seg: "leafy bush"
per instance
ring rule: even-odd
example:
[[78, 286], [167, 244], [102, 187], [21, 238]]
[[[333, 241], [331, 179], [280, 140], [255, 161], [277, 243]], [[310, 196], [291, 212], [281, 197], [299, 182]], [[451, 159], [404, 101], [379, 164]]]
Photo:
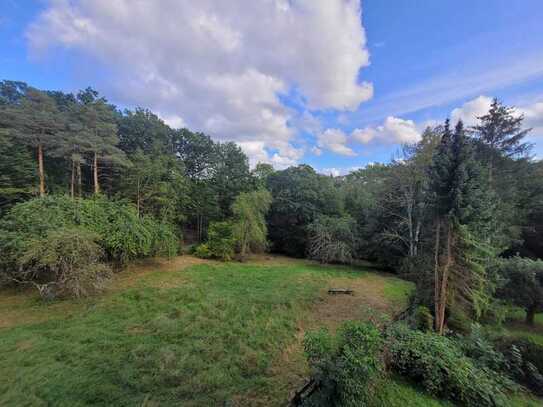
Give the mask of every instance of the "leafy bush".
[[195, 247], [194, 252], [193, 254], [197, 257], [205, 259], [211, 258], [211, 254], [207, 243], [203, 243]]
[[306, 401], [306, 405], [319, 406], [364, 406], [373, 398], [376, 384], [381, 377], [384, 365], [381, 357], [382, 341], [380, 332], [373, 324], [365, 323], [347, 322], [339, 331], [337, 337], [333, 337], [325, 330], [307, 334], [304, 341], [305, 352], [311, 368], [313, 377], [318, 383], [318, 390]]
[[351, 263], [354, 257], [356, 241], [356, 222], [350, 217], [337, 217], [321, 216], [307, 227], [309, 237], [308, 248], [308, 257], [319, 261], [322, 263]]
[[433, 316], [428, 307], [423, 305], [419, 305], [415, 310], [414, 316], [416, 328], [425, 332], [433, 330], [434, 323]]
[[509, 301], [515, 305], [523, 308], [526, 312], [526, 322], [532, 326], [534, 322], [535, 313], [543, 311], [543, 261], [519, 257], [514, 257], [509, 259], [502, 259], [496, 262], [494, 266], [495, 272], [504, 279], [496, 292], [497, 297]]
[[162, 222], [158, 222], [154, 219], [148, 216], [144, 217], [144, 223], [146, 228], [151, 234], [151, 250], [150, 254], [154, 256], [159, 256], [172, 257], [178, 254], [179, 251], [180, 241], [172, 225]]
[[267, 228], [265, 216], [270, 207], [272, 199], [271, 194], [266, 190], [252, 191], [254, 192], [240, 193], [231, 208], [235, 218], [235, 222], [233, 225], [233, 236], [241, 259], [244, 259], [247, 253], [251, 251], [255, 252], [262, 251], [267, 247]]
[[406, 377], [422, 385], [425, 390], [434, 395], [448, 399], [469, 406], [498, 406], [505, 405], [502, 382], [499, 374], [485, 367], [477, 366], [474, 361], [465, 355], [457, 343], [452, 339], [434, 334], [411, 330], [403, 325], [395, 325], [388, 331], [390, 364], [393, 370]]
[[170, 226], [159, 223], [148, 217], [141, 219], [131, 205], [98, 197], [90, 199], [74, 199], [64, 196], [46, 196], [15, 205], [0, 223], [0, 249], [4, 255], [0, 260], [6, 269], [12, 267], [25, 251], [33, 240], [45, 237], [50, 231], [62, 228], [81, 228], [98, 235], [97, 242], [104, 251], [106, 259], [124, 263], [131, 259], [167, 252], [170, 256], [176, 252], [178, 239]]
[[27, 246], [24, 252], [17, 262], [22, 272], [18, 273], [15, 279], [23, 283], [32, 283], [37, 287], [43, 297], [50, 298], [57, 296], [81, 297], [89, 295], [102, 289], [111, 275], [110, 270], [106, 265], [100, 262], [104, 254], [102, 248], [97, 244], [98, 235], [80, 228], [64, 228], [54, 231], [49, 231], [45, 237], [32, 240]]
[[527, 387], [539, 396], [543, 396], [543, 346], [537, 344], [525, 338], [502, 337], [495, 340], [495, 346], [504, 356], [506, 360], [508, 373], [516, 380]]
[[233, 228], [231, 222], [215, 222], [210, 224], [208, 231], [208, 236], [207, 247], [209, 251], [209, 257], [218, 259], [223, 261], [227, 261], [231, 260], [234, 254], [235, 242], [233, 235]]

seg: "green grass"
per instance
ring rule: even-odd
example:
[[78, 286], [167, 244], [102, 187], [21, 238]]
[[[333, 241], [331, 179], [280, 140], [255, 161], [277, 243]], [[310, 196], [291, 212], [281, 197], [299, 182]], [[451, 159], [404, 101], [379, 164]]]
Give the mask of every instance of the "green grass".
[[[99, 299], [73, 303], [74, 312], [65, 312], [70, 303], [65, 302], [61, 311], [67, 316], [55, 315], [57, 304], [39, 306], [52, 309], [52, 318], [44, 322], [31, 322], [0, 330], [0, 406], [63, 406], [108, 405], [124, 406], [157, 405], [210, 406], [233, 400], [239, 405], [277, 405], [283, 403], [291, 389], [274, 367], [274, 361], [293, 340], [299, 320], [308, 313], [311, 305], [333, 278], [362, 279], [372, 274], [341, 267], [323, 267], [303, 264], [259, 266], [232, 264], [222, 265], [199, 265], [179, 272], [151, 273], [138, 281], [135, 287], [108, 294]], [[398, 301], [399, 292], [405, 292], [407, 286], [401, 280], [383, 277], [383, 285], [393, 301]], [[29, 301], [27, 305], [30, 311], [36, 304]]]
[[[398, 310], [405, 306], [413, 285], [397, 278], [370, 272], [364, 267], [321, 266], [297, 260], [273, 260], [268, 264], [211, 263], [174, 271], [157, 270], [138, 274], [120, 274], [112, 290], [100, 297], [82, 301], [60, 301], [45, 305], [31, 295], [0, 292], [0, 327], [3, 320], [10, 327], [0, 328], [0, 405], [5, 406], [179, 406], [219, 406], [228, 400], [237, 406], [271, 406], [284, 405], [290, 391], [308, 374], [300, 343], [300, 324], [313, 328], [316, 324], [336, 323], [349, 316], [341, 306], [336, 310], [341, 314], [322, 315], [322, 311], [329, 311], [327, 300], [333, 298], [332, 305], [342, 298], [326, 296], [326, 289], [331, 286], [351, 286], [356, 288], [357, 296], [344, 298], [359, 307], [373, 307], [361, 312], [351, 309], [352, 315], [362, 318], [392, 309]], [[381, 407], [451, 407], [449, 403], [437, 400], [402, 381], [390, 378], [380, 390]], [[531, 407], [539, 404], [520, 397], [511, 401], [511, 406]]]
[[535, 317], [535, 322], [534, 326], [525, 325], [525, 312], [519, 308], [513, 307], [508, 313], [506, 322], [503, 327], [508, 335], [516, 337], [528, 339], [542, 346], [543, 346], [543, 313], [537, 314]]

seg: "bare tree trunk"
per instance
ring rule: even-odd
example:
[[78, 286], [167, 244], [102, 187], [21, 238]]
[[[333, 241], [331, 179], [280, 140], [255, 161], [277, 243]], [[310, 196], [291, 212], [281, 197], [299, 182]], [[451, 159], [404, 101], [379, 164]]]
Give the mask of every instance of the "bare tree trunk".
[[140, 217], [140, 180], [138, 176], [137, 183], [137, 209], [138, 217]]
[[406, 196], [407, 206], [407, 218], [409, 238], [409, 254], [410, 258], [415, 256], [414, 242], [415, 240], [413, 222], [413, 203], [411, 199], [410, 200], [408, 196]]
[[434, 303], [435, 325], [435, 330], [438, 331], [439, 329], [439, 313], [440, 309], [439, 307], [440, 291], [439, 293], [440, 285], [440, 279], [439, 260], [440, 238], [441, 220], [438, 218], [436, 226], [435, 238], [434, 261]]
[[96, 151], [94, 154], [93, 170], [94, 180], [94, 192], [95, 194], [99, 194], [100, 192], [100, 188], [98, 174], [98, 159]]
[[77, 171], [78, 192], [78, 196], [81, 197], [82, 193], [82, 182], [81, 167], [81, 163], [78, 161], [76, 169]]
[[43, 152], [43, 148], [41, 142], [38, 145], [38, 160], [39, 182], [39, 191], [40, 197], [46, 196], [45, 195], [45, 180], [44, 167]]
[[421, 223], [420, 219], [418, 219], [415, 231], [414, 251], [414, 256], [417, 256], [418, 252], [418, 246], [420, 237]]
[[75, 195], [75, 182], [76, 174], [75, 176], [76, 167], [75, 162], [72, 158], [71, 178], [70, 189], [70, 194], [72, 199], [74, 199]]
[[452, 255], [453, 235], [450, 220], [447, 226], [446, 256], [446, 260], [444, 265], [441, 283], [440, 294], [440, 303], [439, 326], [438, 333], [443, 335], [446, 308], [447, 302], [447, 296], [448, 282], [450, 271], [453, 262]]

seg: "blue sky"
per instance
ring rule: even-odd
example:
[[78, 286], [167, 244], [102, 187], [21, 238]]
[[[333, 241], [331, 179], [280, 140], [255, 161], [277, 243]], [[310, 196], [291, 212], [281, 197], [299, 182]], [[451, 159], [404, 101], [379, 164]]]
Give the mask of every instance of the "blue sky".
[[402, 141], [415, 141], [423, 127], [450, 116], [467, 120], [482, 112], [495, 95], [508, 104], [514, 105], [528, 118], [537, 157], [543, 157], [543, 3], [539, 0], [508, 1], [504, 0], [367, 0], [360, 2], [353, 0], [281, 0], [262, 2], [231, 1], [228, 8], [218, 0], [191, 2], [166, 0], [159, 2], [89, 0], [67, 1], [2, 0], [0, 23], [0, 79], [19, 79], [39, 88], [72, 91], [91, 85], [122, 107], [145, 106], [159, 113], [168, 123], [205, 131], [220, 140], [238, 141], [254, 162], [267, 161], [279, 167], [303, 161], [325, 172], [342, 173], [370, 162], [388, 161]]

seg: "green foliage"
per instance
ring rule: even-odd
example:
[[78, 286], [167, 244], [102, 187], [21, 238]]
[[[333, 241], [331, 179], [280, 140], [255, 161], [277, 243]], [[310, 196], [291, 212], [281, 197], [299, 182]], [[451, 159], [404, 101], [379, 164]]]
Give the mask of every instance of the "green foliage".
[[156, 150], [150, 154], [146, 154], [141, 150], [137, 150], [130, 156], [131, 166], [124, 169], [124, 181], [121, 187], [121, 196], [130, 199], [136, 207], [139, 214], [150, 215], [164, 222], [174, 223], [181, 223], [184, 219], [182, 212], [183, 206], [186, 202], [188, 189], [187, 181], [184, 176], [182, 163], [173, 156]]
[[467, 406], [506, 406], [501, 375], [485, 367], [481, 367], [463, 353], [459, 345], [452, 339], [435, 334], [411, 330], [403, 325], [394, 325], [387, 333], [387, 342], [391, 368], [398, 373], [418, 383], [431, 394], [457, 402]]
[[503, 336], [496, 339], [495, 344], [496, 348], [504, 355], [507, 366], [507, 373], [520, 383], [526, 386], [536, 394], [543, 397], [543, 345], [540, 345], [528, 339]]
[[431, 331], [434, 326], [434, 320], [429, 308], [423, 305], [419, 305], [415, 310], [414, 316], [415, 322], [415, 327], [420, 330], [426, 332]]
[[304, 256], [307, 251], [307, 226], [321, 215], [336, 216], [342, 214], [342, 206], [341, 197], [336, 188], [332, 178], [318, 174], [314, 169], [307, 165], [301, 165], [276, 172], [268, 176], [267, 186], [272, 195], [273, 199], [268, 219], [269, 238], [272, 244], [272, 250], [298, 257]]
[[307, 334], [304, 343], [305, 352], [311, 368], [313, 377], [318, 383], [318, 391], [303, 405], [318, 406], [366, 406], [374, 397], [376, 386], [380, 379], [384, 368], [381, 354], [383, 344], [380, 332], [373, 324], [365, 323], [347, 322], [340, 330], [337, 337], [332, 337], [327, 331], [323, 330]]
[[356, 225], [353, 219], [349, 217], [335, 217], [321, 216], [307, 226], [308, 236], [308, 257], [319, 261], [322, 263], [351, 263], [355, 257], [356, 243]]
[[61, 228], [57, 230], [49, 230], [44, 237], [31, 240], [22, 255], [16, 260], [21, 272], [16, 275], [17, 282], [34, 284], [39, 290], [42, 296], [48, 298], [59, 296], [80, 298], [94, 293], [101, 290], [110, 276], [110, 270], [105, 264], [101, 263], [104, 255], [102, 248], [98, 244], [99, 236], [82, 228]]
[[[231, 222], [215, 222], [210, 224], [208, 231], [207, 250], [209, 253], [209, 257], [221, 260], [222, 261], [228, 261], [233, 258], [235, 249], [235, 242], [233, 234], [233, 227]], [[205, 253], [206, 249], [201, 247], [200, 251]]]
[[255, 252], [264, 250], [267, 245], [267, 228], [265, 216], [269, 209], [271, 204], [271, 194], [266, 190], [260, 190], [252, 192], [240, 194], [236, 199], [232, 207], [232, 211], [234, 215], [233, 233], [233, 237], [242, 259], [250, 252]]
[[526, 312], [526, 323], [533, 325], [536, 312], [543, 312], [543, 261], [518, 257], [514, 257], [509, 259], [501, 259], [496, 261], [494, 265], [495, 271], [502, 279], [500, 286], [497, 291], [497, 296], [512, 303], [513, 304], [523, 308]]
[[203, 243], [201, 244], [196, 246], [193, 253], [195, 256], [203, 259], [207, 259], [212, 257], [211, 253], [210, 252], [209, 247], [207, 243]]
[[38, 198], [15, 205], [0, 223], [0, 229], [3, 233], [0, 237], [0, 247], [5, 255], [1, 260], [9, 269], [9, 264], [13, 264], [35, 239], [45, 238], [50, 231], [65, 227], [71, 228], [76, 227], [95, 233], [98, 237], [97, 241], [104, 251], [107, 259], [119, 262], [125, 262], [131, 259], [166, 252], [171, 255], [175, 254], [178, 240], [170, 226], [154, 221], [150, 218], [139, 218], [135, 210], [132, 206], [100, 197], [92, 199], [71, 199], [65, 196], [48, 196], [43, 198]]

